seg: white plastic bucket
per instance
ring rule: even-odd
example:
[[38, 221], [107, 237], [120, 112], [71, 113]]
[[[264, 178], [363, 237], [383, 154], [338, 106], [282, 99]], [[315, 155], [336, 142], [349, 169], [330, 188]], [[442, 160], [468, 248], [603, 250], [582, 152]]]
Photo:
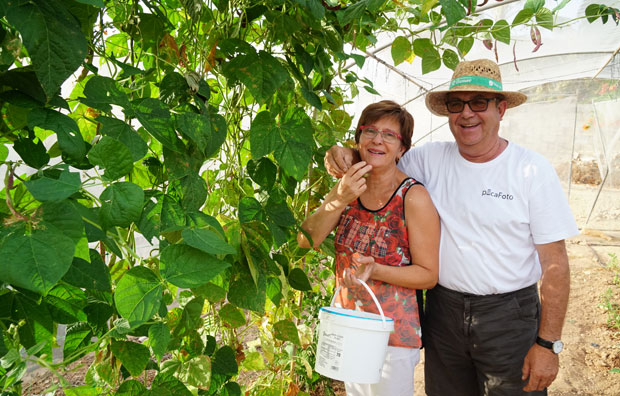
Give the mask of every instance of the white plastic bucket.
[[381, 307], [375, 295], [365, 282], [359, 280], [370, 294], [378, 308], [380, 315], [372, 313], [341, 308], [332, 306], [340, 288], [337, 289], [329, 307], [321, 307], [319, 314], [319, 335], [316, 356], [315, 370], [324, 376], [341, 381], [366, 384], [379, 383], [381, 376], [381, 372], [387, 351], [389, 336], [394, 328], [394, 319], [385, 316]]

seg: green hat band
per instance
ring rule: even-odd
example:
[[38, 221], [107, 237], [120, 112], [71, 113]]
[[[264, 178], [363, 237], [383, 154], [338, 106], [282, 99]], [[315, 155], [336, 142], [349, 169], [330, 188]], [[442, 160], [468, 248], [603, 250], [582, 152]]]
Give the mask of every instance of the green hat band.
[[502, 91], [502, 83], [492, 79], [486, 77], [478, 76], [463, 76], [455, 79], [451, 81], [450, 85], [450, 89], [456, 86], [467, 85], [477, 85], [490, 88], [498, 91]]

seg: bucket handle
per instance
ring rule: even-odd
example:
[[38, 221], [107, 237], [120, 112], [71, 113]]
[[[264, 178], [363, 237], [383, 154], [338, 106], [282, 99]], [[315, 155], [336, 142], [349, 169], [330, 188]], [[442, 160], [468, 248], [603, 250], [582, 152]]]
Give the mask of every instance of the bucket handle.
[[[358, 278], [355, 279], [360, 283], [361, 283], [371, 296], [379, 311], [382, 319], [383, 324], [383, 328], [385, 329], [387, 325], [385, 316], [381, 306], [375, 295], [369, 286], [362, 280]], [[334, 307], [334, 303], [339, 292], [342, 286], [338, 286], [331, 301], [330, 306]]]

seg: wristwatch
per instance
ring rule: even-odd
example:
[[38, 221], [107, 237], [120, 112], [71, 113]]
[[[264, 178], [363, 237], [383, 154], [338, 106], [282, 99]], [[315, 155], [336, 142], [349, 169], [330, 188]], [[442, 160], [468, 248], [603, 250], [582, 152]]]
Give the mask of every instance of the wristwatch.
[[561, 340], [551, 341], [542, 338], [538, 336], [537, 335], [536, 342], [537, 344], [551, 350], [556, 354], [559, 354], [563, 349], [563, 343]]

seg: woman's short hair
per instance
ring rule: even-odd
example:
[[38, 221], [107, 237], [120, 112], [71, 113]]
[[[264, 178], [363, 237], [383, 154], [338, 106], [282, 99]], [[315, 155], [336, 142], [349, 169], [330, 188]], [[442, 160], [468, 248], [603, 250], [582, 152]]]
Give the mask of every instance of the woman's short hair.
[[411, 141], [414, 125], [414, 121], [413, 117], [405, 108], [393, 101], [389, 100], [384, 100], [369, 105], [363, 110], [358, 123], [355, 134], [355, 142], [359, 143], [361, 132], [360, 126], [365, 125], [369, 125], [383, 118], [389, 117], [399, 123], [400, 129], [401, 140], [406, 152], [411, 146]]

